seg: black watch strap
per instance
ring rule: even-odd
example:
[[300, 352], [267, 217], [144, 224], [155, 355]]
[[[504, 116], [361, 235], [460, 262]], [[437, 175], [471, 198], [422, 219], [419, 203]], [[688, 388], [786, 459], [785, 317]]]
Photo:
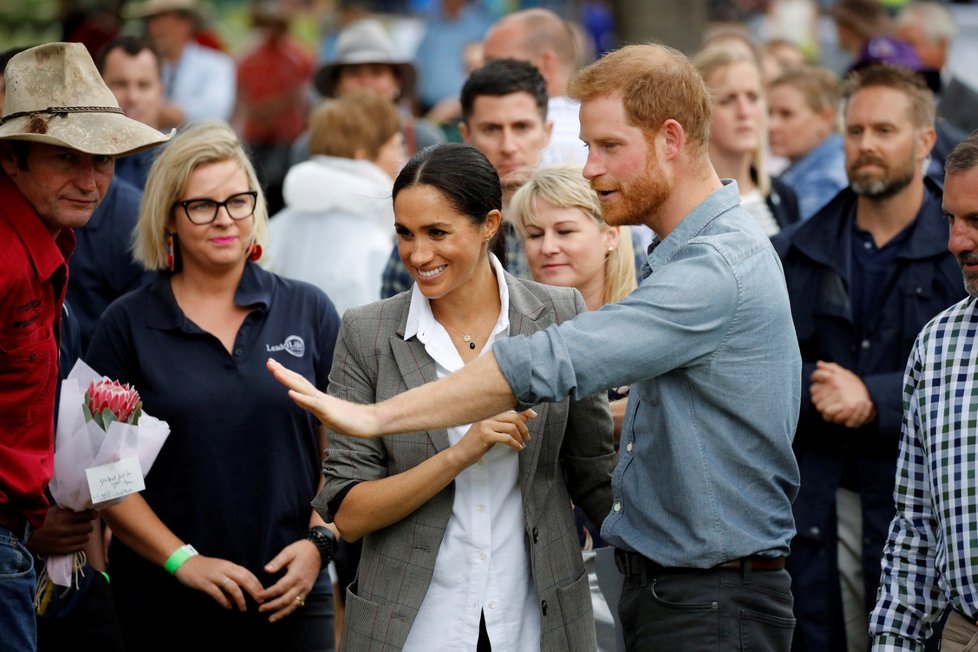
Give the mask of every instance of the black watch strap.
[[315, 544], [320, 555], [321, 559], [321, 567], [324, 569], [334, 557], [335, 547], [335, 537], [331, 530], [323, 526], [313, 526], [307, 532], [305, 538]]

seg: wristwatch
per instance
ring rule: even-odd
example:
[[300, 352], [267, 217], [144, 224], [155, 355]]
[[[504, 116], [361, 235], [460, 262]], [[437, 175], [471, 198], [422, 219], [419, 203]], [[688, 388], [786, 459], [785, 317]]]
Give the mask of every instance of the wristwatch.
[[335, 547], [336, 542], [335, 537], [331, 530], [323, 526], [313, 526], [307, 532], [305, 538], [315, 544], [320, 554], [321, 560], [321, 567], [325, 568], [334, 557]]

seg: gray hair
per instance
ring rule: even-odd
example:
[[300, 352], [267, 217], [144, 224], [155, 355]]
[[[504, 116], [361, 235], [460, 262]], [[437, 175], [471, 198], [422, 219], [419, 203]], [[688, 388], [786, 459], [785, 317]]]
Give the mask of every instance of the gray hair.
[[895, 26], [900, 27], [910, 25], [918, 25], [929, 42], [933, 43], [946, 42], [950, 43], [956, 35], [957, 29], [952, 13], [941, 4], [933, 1], [926, 2], [916, 1], [908, 3], [900, 12], [895, 19]]

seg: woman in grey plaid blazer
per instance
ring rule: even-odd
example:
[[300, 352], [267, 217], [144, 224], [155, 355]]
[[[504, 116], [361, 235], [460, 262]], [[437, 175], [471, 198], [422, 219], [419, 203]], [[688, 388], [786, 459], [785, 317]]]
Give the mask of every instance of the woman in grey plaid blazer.
[[[359, 652], [409, 650], [537, 649], [557, 651], [595, 650], [595, 633], [587, 576], [583, 567], [570, 501], [580, 505], [595, 523], [604, 519], [611, 506], [610, 476], [615, 464], [610, 411], [603, 395], [536, 406], [537, 416], [509, 412], [466, 428], [420, 432], [363, 441], [329, 432], [324, 487], [314, 504], [347, 540], [364, 539], [357, 579], [348, 589], [342, 649]], [[329, 393], [348, 400], [371, 404], [435, 379], [477, 356], [496, 337], [529, 334], [574, 316], [586, 308], [578, 291], [519, 280], [505, 273], [489, 250], [500, 223], [501, 192], [496, 172], [478, 149], [448, 143], [418, 153], [401, 172], [393, 188], [400, 254], [417, 282], [414, 290], [345, 313], [330, 378]], [[479, 491], [487, 476], [492, 500], [465, 502]], [[479, 531], [484, 513], [490, 502], [489, 533]], [[479, 576], [479, 560], [489, 564], [489, 577]], [[500, 497], [508, 493], [518, 498], [509, 507]], [[472, 557], [486, 540], [491, 546]]]

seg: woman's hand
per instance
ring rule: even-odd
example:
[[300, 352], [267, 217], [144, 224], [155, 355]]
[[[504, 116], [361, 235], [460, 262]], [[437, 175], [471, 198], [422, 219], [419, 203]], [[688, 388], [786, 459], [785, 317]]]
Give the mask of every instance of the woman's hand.
[[240, 611], [246, 611], [245, 590], [258, 604], [263, 601], [263, 587], [257, 578], [248, 569], [223, 559], [196, 555], [186, 560], [176, 571], [175, 576], [181, 583], [191, 588], [204, 592], [226, 609], [236, 607]]
[[270, 613], [269, 622], [275, 622], [284, 618], [304, 606], [306, 597], [312, 589], [321, 567], [321, 557], [317, 547], [312, 541], [303, 539], [295, 542], [286, 547], [264, 567], [268, 573], [276, 573], [285, 568], [287, 572], [274, 584], [261, 593], [263, 603], [259, 608], [259, 612]]
[[520, 413], [509, 411], [501, 413], [491, 418], [473, 424], [460, 441], [451, 447], [457, 454], [461, 463], [466, 467], [470, 466], [478, 461], [496, 444], [503, 444], [511, 447], [518, 451], [522, 451], [529, 440], [529, 433], [526, 423], [537, 415], [533, 410], [527, 410]]
[[360, 438], [368, 438], [378, 436], [370, 406], [352, 403], [330, 396], [320, 391], [307, 379], [301, 375], [288, 369], [274, 359], [269, 359], [266, 364], [267, 368], [274, 376], [277, 381], [289, 389], [289, 395], [295, 403], [315, 416], [326, 426], [336, 432]]

